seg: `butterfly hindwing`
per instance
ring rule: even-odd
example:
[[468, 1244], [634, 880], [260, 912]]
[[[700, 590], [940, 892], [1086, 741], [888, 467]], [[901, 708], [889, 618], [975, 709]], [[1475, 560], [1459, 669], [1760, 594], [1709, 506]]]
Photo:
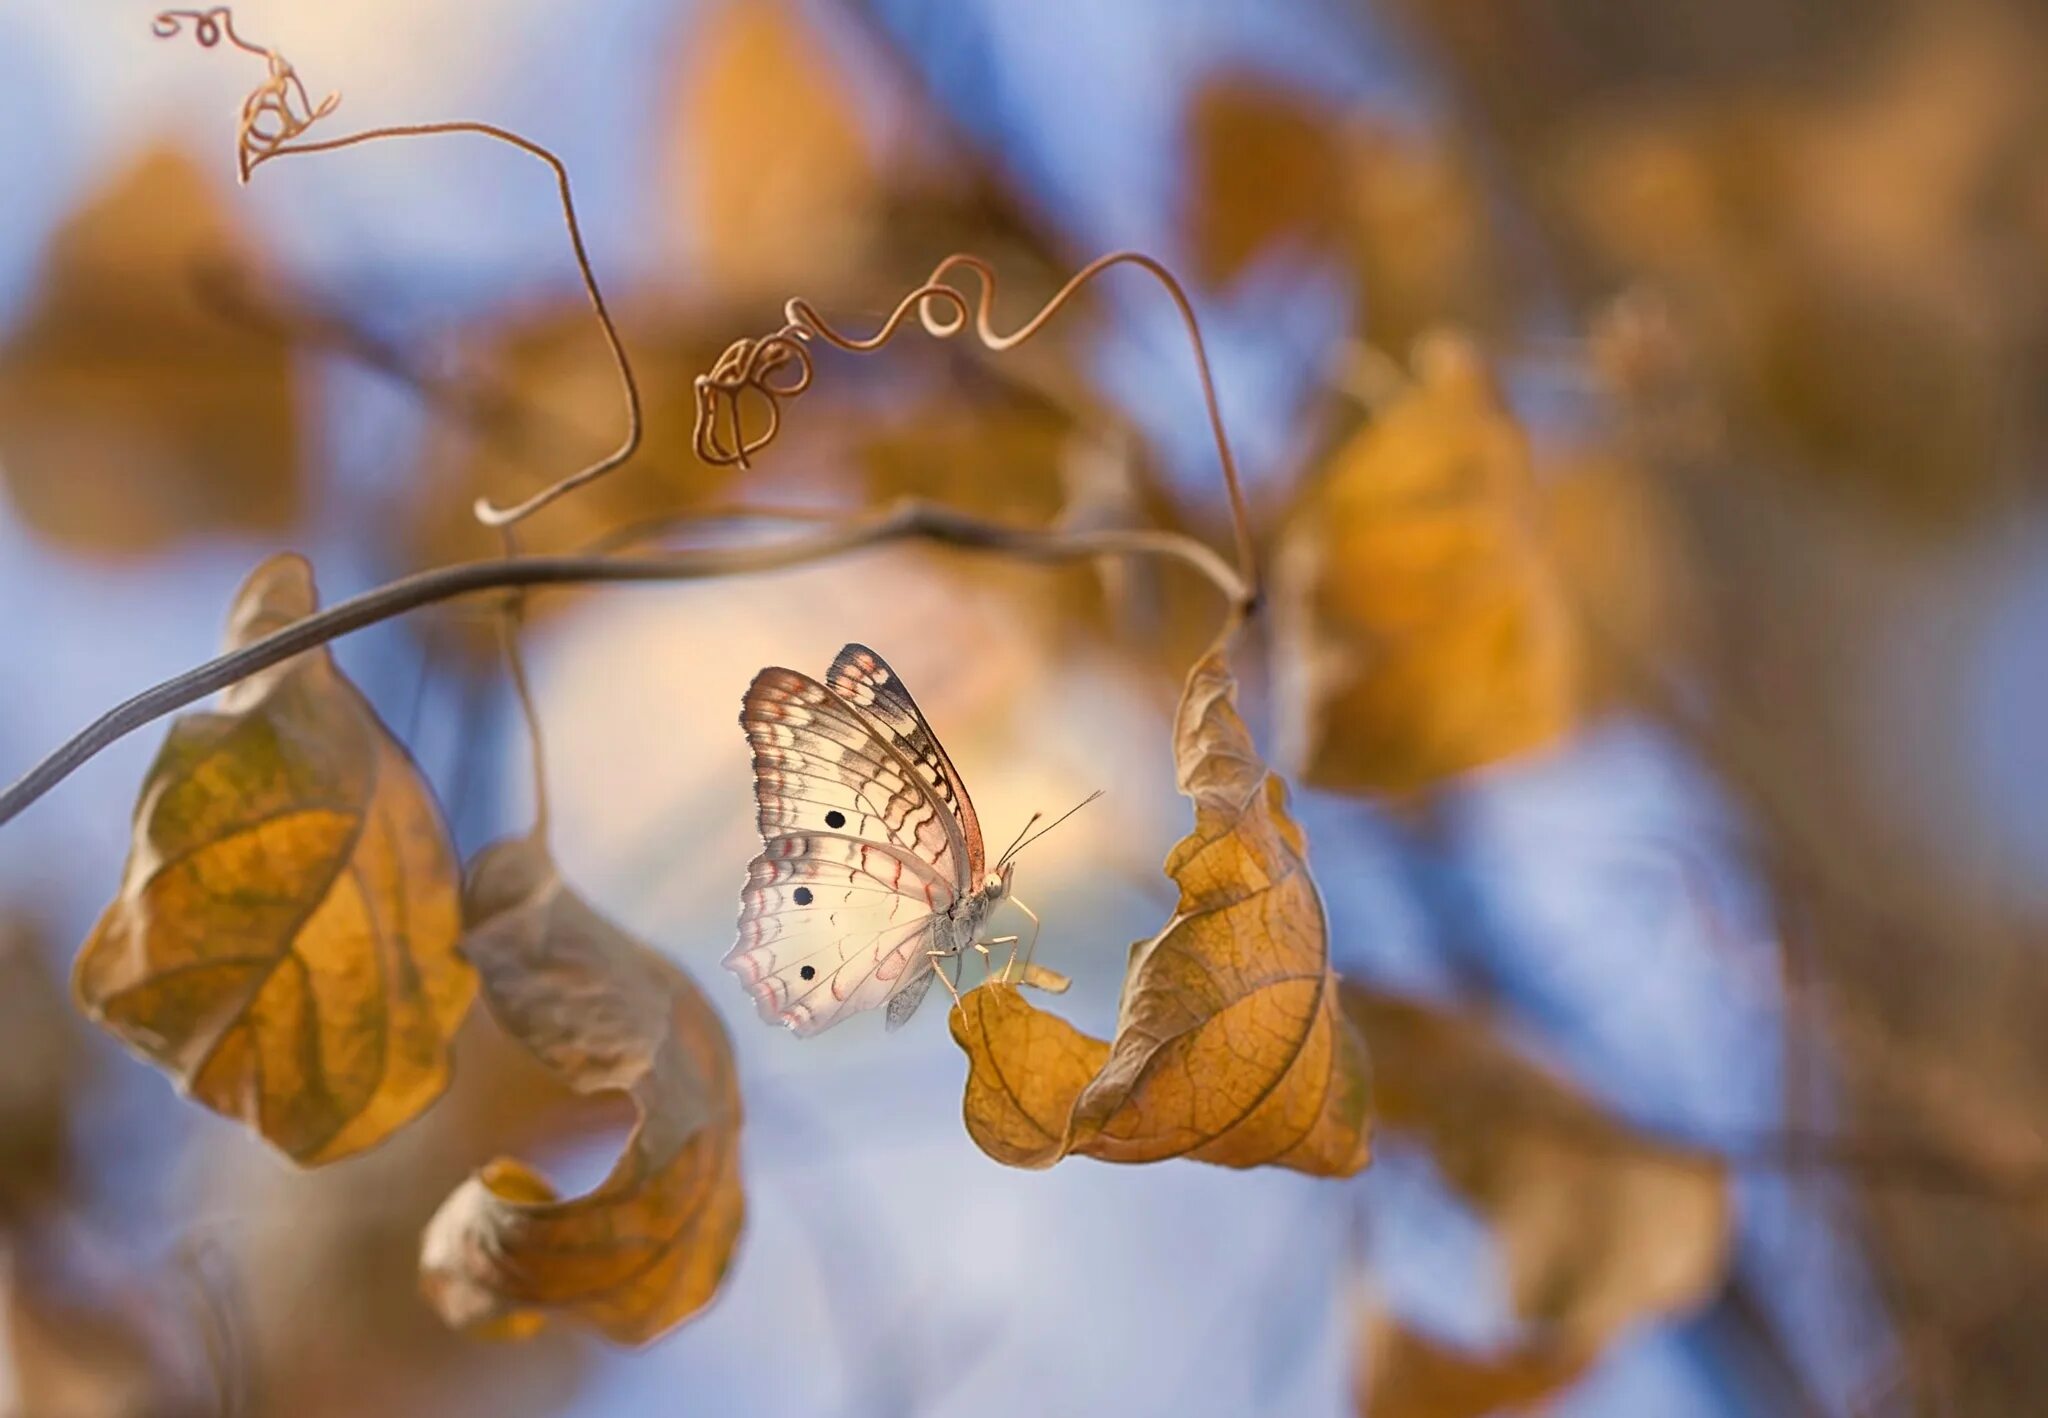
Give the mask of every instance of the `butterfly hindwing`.
[[775, 836], [752, 862], [742, 891], [738, 941], [722, 962], [742, 980], [763, 1019], [805, 1035], [821, 1031], [848, 1014], [870, 1009], [929, 984], [930, 951], [954, 899], [950, 886], [915, 856], [898, 848], [836, 834], [798, 832]]

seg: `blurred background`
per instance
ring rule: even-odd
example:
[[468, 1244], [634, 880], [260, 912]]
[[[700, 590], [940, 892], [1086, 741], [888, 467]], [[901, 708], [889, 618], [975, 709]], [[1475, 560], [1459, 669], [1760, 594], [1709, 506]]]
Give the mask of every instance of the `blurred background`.
[[[1034, 524], [1178, 526], [1227, 547], [1225, 506], [1189, 357], [1169, 303], [1123, 274], [1005, 359], [910, 334], [878, 359], [833, 356], [752, 471], [707, 468], [690, 454], [691, 381], [731, 339], [773, 331], [791, 294], [860, 332], [956, 248], [998, 264], [1008, 325], [1099, 251], [1139, 246], [1183, 273], [1204, 321], [1275, 594], [1240, 670], [1254, 726], [1289, 776], [1382, 1092], [1375, 1164], [1348, 1183], [1196, 1166], [998, 1168], [960, 1127], [961, 1057], [934, 1008], [889, 1038], [868, 1018], [804, 1044], [759, 1024], [718, 961], [755, 833], [737, 695], [764, 663], [820, 672], [848, 638], [880, 648], [918, 694], [996, 837], [1102, 787], [1108, 796], [1032, 849], [1019, 872], [1077, 1024], [1109, 1032], [1126, 951], [1173, 908], [1160, 856], [1187, 829], [1166, 728], [1182, 672], [1215, 627], [1212, 592], [1156, 565], [1049, 570], [906, 547], [771, 578], [547, 595], [527, 637], [551, 755], [558, 855], [586, 897], [690, 970], [729, 1022], [742, 1068], [749, 1223], [723, 1297], [704, 1316], [637, 1354], [558, 1331], [513, 1348], [447, 1334], [416, 1293], [419, 1227], [468, 1170], [506, 1149], [588, 1186], [618, 1146], [474, 1013], [448, 1098], [369, 1156], [301, 1174], [85, 1026], [62, 981], [120, 873], [135, 792], [162, 729], [125, 739], [0, 833], [0, 1414], [105, 1415], [1115, 1414], [2024, 1415], [2048, 1404], [2048, 1046], [2048, 419], [2048, 20], [2023, 0], [1612, 4], [1597, 0], [590, 0], [363, 0], [341, 7], [251, 1], [236, 24], [345, 100], [322, 132], [453, 117], [502, 123], [559, 151], [648, 398], [649, 442], [634, 465], [533, 522], [530, 548], [578, 547], [617, 527], [732, 505], [852, 508], [911, 494]], [[150, 36], [150, 7], [94, 1], [0, 7], [0, 771], [9, 779], [116, 700], [213, 654], [233, 588], [271, 550], [305, 550], [328, 598], [494, 548], [467, 508], [533, 490], [613, 445], [619, 397], [538, 166], [471, 138], [397, 143], [277, 163], [235, 186], [234, 118], [261, 62]], [[466, 853], [528, 820], [524, 745], [483, 613], [447, 605], [342, 641], [337, 655], [433, 779]]]

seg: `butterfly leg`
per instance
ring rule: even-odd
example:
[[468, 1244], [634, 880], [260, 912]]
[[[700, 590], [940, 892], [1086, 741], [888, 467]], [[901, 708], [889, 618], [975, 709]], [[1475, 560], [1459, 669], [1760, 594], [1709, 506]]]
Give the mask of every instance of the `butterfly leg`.
[[[1009, 982], [1011, 969], [1015, 962], [1020, 936], [1013, 934], [993, 938], [986, 942], [977, 942], [974, 947], [983, 954], [988, 977], [1004, 983]], [[1011, 948], [1005, 964], [999, 972], [993, 968], [990, 947], [1008, 944]]]
[[954, 980], [948, 977], [944, 968], [944, 961], [948, 958], [958, 957], [958, 949], [952, 950], [931, 949], [926, 951], [927, 956], [933, 961], [933, 971], [947, 988], [956, 1006], [960, 1001], [960, 992]]
[[1038, 915], [1026, 903], [1013, 895], [1010, 900], [1030, 919], [1032, 926], [1029, 942], [1025, 946], [1023, 952], [1024, 966], [1028, 969], [1033, 959], [1037, 942], [1042, 924]]

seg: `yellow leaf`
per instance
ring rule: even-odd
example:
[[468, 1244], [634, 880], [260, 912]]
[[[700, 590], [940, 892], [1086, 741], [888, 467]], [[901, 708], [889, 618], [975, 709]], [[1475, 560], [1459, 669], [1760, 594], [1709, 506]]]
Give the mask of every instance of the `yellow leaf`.
[[528, 839], [488, 847], [474, 862], [464, 900], [469, 929], [463, 949], [483, 975], [485, 998], [497, 1020], [556, 1076], [580, 1093], [624, 1092], [640, 1118], [617, 1165], [595, 1191], [564, 1202], [542, 1176], [516, 1159], [498, 1158], [461, 1185], [430, 1220], [421, 1245], [422, 1286], [446, 1322], [511, 1338], [531, 1334], [551, 1314], [571, 1315], [623, 1343], [645, 1343], [685, 1320], [710, 1302], [729, 1264], [745, 1215], [737, 1165], [741, 1108], [729, 1042], [714, 1012], [681, 970], [604, 919], [566, 887], [542, 847]]
[[1376, 347], [1405, 356], [1428, 331], [1442, 324], [1489, 330], [1505, 323], [1504, 262], [1495, 240], [1496, 225], [1474, 160], [1442, 136], [1370, 126], [1359, 131], [1348, 147], [1351, 252], [1364, 304], [1362, 335]]
[[297, 520], [302, 502], [290, 350], [276, 333], [248, 328], [205, 303], [200, 284], [207, 269], [246, 268], [250, 259], [204, 175], [179, 152], [149, 151], [66, 220], [53, 236], [38, 296], [0, 357], [0, 474], [26, 524], [70, 548], [118, 556], [152, 551], [184, 537], [213, 531], [279, 531]]
[[[301, 1165], [324, 1163], [371, 1146], [428, 1107], [448, 1082], [447, 1043], [475, 992], [474, 972], [455, 954], [460, 926], [456, 859], [430, 788], [368, 703], [320, 648], [274, 667], [225, 691], [219, 711], [178, 719], [144, 782], [123, 884], [77, 958], [73, 987], [84, 1010], [132, 1049], [162, 1067], [196, 1100], [249, 1126]], [[268, 559], [245, 583], [232, 610], [229, 643], [243, 645], [316, 609], [311, 571], [302, 558], [287, 554]]]
[[1193, 95], [1187, 116], [1192, 206], [1188, 222], [1195, 275], [1209, 286], [1226, 285], [1273, 248], [1318, 250], [1333, 240], [1345, 205], [1339, 117], [1319, 101], [1252, 75], [1224, 75], [1204, 83]]
[[989, 1155], [1015, 1166], [1046, 1166], [1073, 1152], [1115, 1162], [1147, 1162], [1182, 1156], [1229, 1166], [1279, 1165], [1321, 1175], [1350, 1175], [1369, 1160], [1367, 1066], [1363, 1040], [1342, 1015], [1328, 958], [1327, 925], [1299, 828], [1285, 812], [1285, 787], [1261, 762], [1233, 702], [1235, 685], [1219, 644], [1192, 670], [1175, 722], [1180, 788], [1196, 805], [1196, 829], [1170, 853], [1165, 868], [1182, 889], [1177, 913], [1157, 937], [1133, 947], [1116, 1037], [1106, 1045], [1025, 1002], [1013, 988], [996, 983], [971, 991], [952, 1012], [952, 1032], [971, 1061], [965, 1108], [968, 1130]]
[[1045, 1167], [1059, 1160], [1068, 1150], [1068, 1121], [1079, 1094], [1109, 1059], [1109, 1044], [1083, 1033], [1053, 1013], [1033, 1007], [1013, 985], [993, 981], [964, 995], [951, 1014], [951, 1032], [971, 1061], [963, 1109], [968, 1129], [978, 1146], [998, 1161], [1016, 1167]]
[[1481, 1418], [1526, 1410], [1568, 1388], [1584, 1374], [1584, 1362], [1579, 1356], [1555, 1352], [1542, 1346], [1512, 1349], [1499, 1354], [1472, 1354], [1417, 1333], [1376, 1309], [1365, 1323], [1355, 1390], [1356, 1410], [1361, 1418]]
[[1553, 566], [1579, 623], [1588, 627], [1581, 669], [1585, 699], [1625, 699], [1638, 691], [1647, 666], [1681, 659], [1697, 641], [1700, 613], [1687, 544], [1674, 521], [1677, 514], [1670, 497], [1641, 462], [1612, 447], [1595, 446], [1564, 452], [1547, 467], [1542, 525]]
[[678, 179], [673, 185], [678, 224], [691, 235], [692, 264], [711, 287], [731, 299], [754, 291], [782, 298], [800, 286], [816, 291], [859, 269], [881, 228], [876, 158], [849, 85], [836, 57], [799, 8], [783, 0], [729, 0], [703, 17], [690, 41], [688, 69], [677, 84]]
[[[1427, 1147], [1444, 1179], [1491, 1224], [1505, 1262], [1510, 1299], [1524, 1326], [1520, 1342], [1497, 1352], [1463, 1355], [1442, 1345], [1409, 1357], [1433, 1386], [1461, 1362], [1477, 1392], [1494, 1383], [1537, 1383], [1545, 1372], [1565, 1383], [1631, 1324], [1692, 1311], [1712, 1298], [1725, 1274], [1732, 1234], [1726, 1165], [1709, 1154], [1642, 1136], [1500, 1041], [1488, 1019], [1346, 986], [1345, 1012], [1376, 1041], [1375, 1102], [1382, 1127]], [[1414, 1413], [1490, 1411], [1393, 1405], [1386, 1412]]]
[[1416, 383], [1340, 451], [1325, 477], [1309, 488], [1288, 519], [1275, 572], [1276, 655], [1304, 782], [1350, 791], [1406, 791], [1555, 741], [1576, 716], [1580, 646], [1568, 605], [1544, 556], [1525, 439], [1472, 348], [1446, 336], [1419, 351]]

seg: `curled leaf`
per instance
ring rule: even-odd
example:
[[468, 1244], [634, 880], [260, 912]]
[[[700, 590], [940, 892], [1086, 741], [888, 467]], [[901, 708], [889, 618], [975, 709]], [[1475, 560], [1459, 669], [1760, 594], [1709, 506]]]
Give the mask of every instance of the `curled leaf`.
[[[1688, 1312], [1712, 1298], [1725, 1274], [1732, 1234], [1726, 1165], [1710, 1154], [1641, 1135], [1499, 1040], [1489, 1020], [1347, 986], [1344, 1008], [1376, 1041], [1379, 1064], [1375, 1094], [1382, 1126], [1427, 1147], [1444, 1179], [1492, 1225], [1505, 1264], [1510, 1300], [1524, 1327], [1519, 1341], [1497, 1352], [1477, 1353], [1402, 1340], [1401, 1371], [1367, 1372], [1361, 1390], [1406, 1386], [1421, 1392], [1512, 1393], [1572, 1383], [1625, 1328], [1639, 1321]], [[1439, 1411], [1377, 1397], [1360, 1408], [1368, 1414]], [[1449, 1413], [1492, 1409], [1447, 1407]]]
[[1415, 383], [1348, 444], [1290, 515], [1275, 573], [1276, 653], [1300, 718], [1288, 727], [1304, 782], [1351, 791], [1410, 791], [1497, 760], [1544, 746], [1563, 735], [1575, 717], [1580, 649], [1569, 607], [1544, 556], [1525, 439], [1472, 348], [1446, 337], [1424, 345]]
[[1285, 787], [1261, 762], [1233, 702], [1235, 684], [1219, 644], [1190, 673], [1174, 734], [1181, 790], [1196, 804], [1196, 829], [1172, 850], [1165, 867], [1182, 889], [1176, 915], [1156, 937], [1133, 947], [1115, 1039], [1107, 1044], [1028, 1004], [1008, 985], [990, 984], [966, 994], [952, 1015], [952, 1032], [971, 1062], [964, 1114], [970, 1133], [988, 1154], [1013, 1166], [1048, 1166], [1072, 1152], [1118, 1162], [1150, 1162], [1183, 1155], [1227, 1166], [1277, 1165], [1322, 1175], [1350, 1175], [1369, 1160], [1367, 1066], [1363, 1040], [1340, 1012], [1321, 900], [1308, 870], [1303, 834], [1285, 810]]
[[737, 1164], [741, 1106], [729, 1043], [717, 1017], [684, 972], [607, 921], [567, 888], [542, 847], [524, 839], [495, 843], [474, 861], [465, 897], [466, 953], [482, 974], [485, 999], [498, 1021], [555, 1075], [579, 1093], [625, 1092], [639, 1117], [622, 1156], [602, 1184], [585, 1196], [561, 1201], [544, 1177], [517, 1159], [497, 1158], [451, 1193], [427, 1226], [421, 1250], [422, 1287], [449, 1324], [520, 1336], [534, 1332], [551, 1312], [573, 1316], [621, 1343], [644, 1343], [680, 1323], [710, 1302], [730, 1261], [745, 1215]]
[[[77, 958], [73, 988], [84, 1011], [209, 1108], [242, 1121], [301, 1165], [321, 1164], [371, 1146], [425, 1109], [444, 1090], [449, 1074], [447, 1044], [475, 992], [475, 975], [456, 953], [460, 924], [456, 858], [431, 790], [369, 704], [320, 648], [278, 665], [225, 691], [219, 712], [189, 715], [175, 722], [143, 785], [124, 882]], [[315, 610], [311, 569], [296, 555], [279, 555], [251, 573], [232, 609], [229, 644], [243, 645]]]

